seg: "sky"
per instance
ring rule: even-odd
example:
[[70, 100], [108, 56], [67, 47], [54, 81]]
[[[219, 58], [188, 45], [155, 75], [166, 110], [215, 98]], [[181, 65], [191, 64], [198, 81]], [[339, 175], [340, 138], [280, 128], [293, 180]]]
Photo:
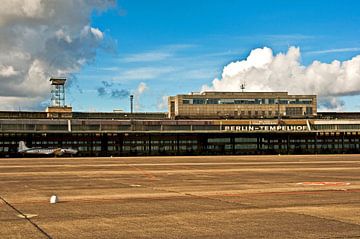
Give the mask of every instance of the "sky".
[[167, 96], [209, 90], [222, 91], [240, 91], [240, 84], [246, 84], [246, 91], [287, 91], [293, 94], [318, 94], [320, 111], [360, 111], [360, 1], [354, 0], [337, 1], [333, 0], [255, 0], [251, 1], [231, 0], [76, 0], [4, 0], [0, 13], [0, 103], [0, 110], [44, 110], [50, 103], [49, 77], [67, 77], [66, 104], [72, 106], [74, 111], [110, 112], [114, 110], [130, 111], [129, 95], [134, 95], [136, 111], [167, 112]]

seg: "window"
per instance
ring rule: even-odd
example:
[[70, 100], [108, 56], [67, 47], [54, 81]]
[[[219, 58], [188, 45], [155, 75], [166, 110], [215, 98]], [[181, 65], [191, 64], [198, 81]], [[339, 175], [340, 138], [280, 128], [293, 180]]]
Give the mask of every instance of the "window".
[[193, 99], [193, 104], [205, 104], [205, 99]]
[[303, 99], [299, 100], [299, 103], [302, 104], [306, 104], [311, 105], [312, 103], [312, 99]]
[[312, 115], [313, 113], [313, 108], [311, 107], [306, 107], [306, 115]]
[[286, 110], [286, 115], [291, 116], [302, 115], [302, 107], [287, 107]]
[[290, 102], [286, 99], [280, 99], [279, 102], [281, 104], [287, 104]]
[[207, 99], [206, 103], [209, 104], [219, 104], [219, 99]]
[[234, 99], [221, 99], [219, 100], [220, 104], [235, 104], [235, 103]]
[[[183, 104], [190, 104], [190, 100], [186, 99], [184, 99], [183, 102]], [[172, 102], [171, 101], [171, 103], [172, 103]]]

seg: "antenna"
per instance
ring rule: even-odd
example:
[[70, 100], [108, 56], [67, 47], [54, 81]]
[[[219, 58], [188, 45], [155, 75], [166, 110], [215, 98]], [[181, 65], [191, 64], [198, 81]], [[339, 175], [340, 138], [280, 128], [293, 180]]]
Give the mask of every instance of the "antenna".
[[240, 89], [241, 89], [243, 93], [244, 91], [246, 86], [245, 82], [240, 85]]

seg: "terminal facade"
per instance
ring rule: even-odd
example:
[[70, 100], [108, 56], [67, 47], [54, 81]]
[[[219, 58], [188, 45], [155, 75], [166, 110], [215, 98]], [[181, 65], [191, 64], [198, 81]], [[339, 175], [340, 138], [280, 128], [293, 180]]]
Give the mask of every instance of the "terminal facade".
[[24, 157], [17, 152], [19, 141], [24, 141], [28, 147], [41, 147], [48, 148], [52, 147], [71, 148], [78, 150], [78, 156], [125, 156], [148, 155], [203, 155], [226, 154], [236, 155], [241, 154], [300, 154], [335, 153], [360, 153], [360, 113], [325, 113], [317, 112], [317, 100], [315, 95], [290, 95], [285, 92], [209, 92], [198, 94], [180, 95], [169, 97], [169, 112], [155, 113], [121, 112], [73, 112], [71, 107], [65, 105], [65, 93], [63, 89], [64, 80], [54, 79], [53, 83], [52, 98], [54, 103], [43, 112], [5, 111], [0, 111], [0, 157]]
[[271, 118], [284, 117], [288, 118], [305, 117], [312, 117], [316, 116], [317, 110], [317, 102], [316, 95], [290, 95], [286, 92], [204, 92], [200, 93], [195, 93], [178, 95], [169, 97], [168, 107], [169, 109], [169, 117], [174, 119], [189, 118]]
[[0, 157], [24, 157], [17, 152], [19, 141], [25, 141], [28, 147], [51, 147], [72, 148], [79, 151], [78, 156], [126, 156], [149, 155], [203, 155], [228, 154], [232, 155], [251, 154], [310, 154], [333, 153], [360, 153], [360, 118], [358, 113], [337, 115], [336, 113], [318, 113], [317, 118], [307, 119], [190, 119], [173, 120], [168, 118], [166, 113], [107, 113], [72, 112], [71, 118], [54, 118], [54, 114], [49, 118], [48, 112], [0, 112]]

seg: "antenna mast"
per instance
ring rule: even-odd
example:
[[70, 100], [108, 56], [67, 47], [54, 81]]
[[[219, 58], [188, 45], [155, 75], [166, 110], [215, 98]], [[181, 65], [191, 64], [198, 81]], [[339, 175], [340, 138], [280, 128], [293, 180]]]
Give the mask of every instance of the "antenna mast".
[[240, 85], [240, 89], [241, 89], [243, 93], [244, 91], [246, 86], [245, 82]]

